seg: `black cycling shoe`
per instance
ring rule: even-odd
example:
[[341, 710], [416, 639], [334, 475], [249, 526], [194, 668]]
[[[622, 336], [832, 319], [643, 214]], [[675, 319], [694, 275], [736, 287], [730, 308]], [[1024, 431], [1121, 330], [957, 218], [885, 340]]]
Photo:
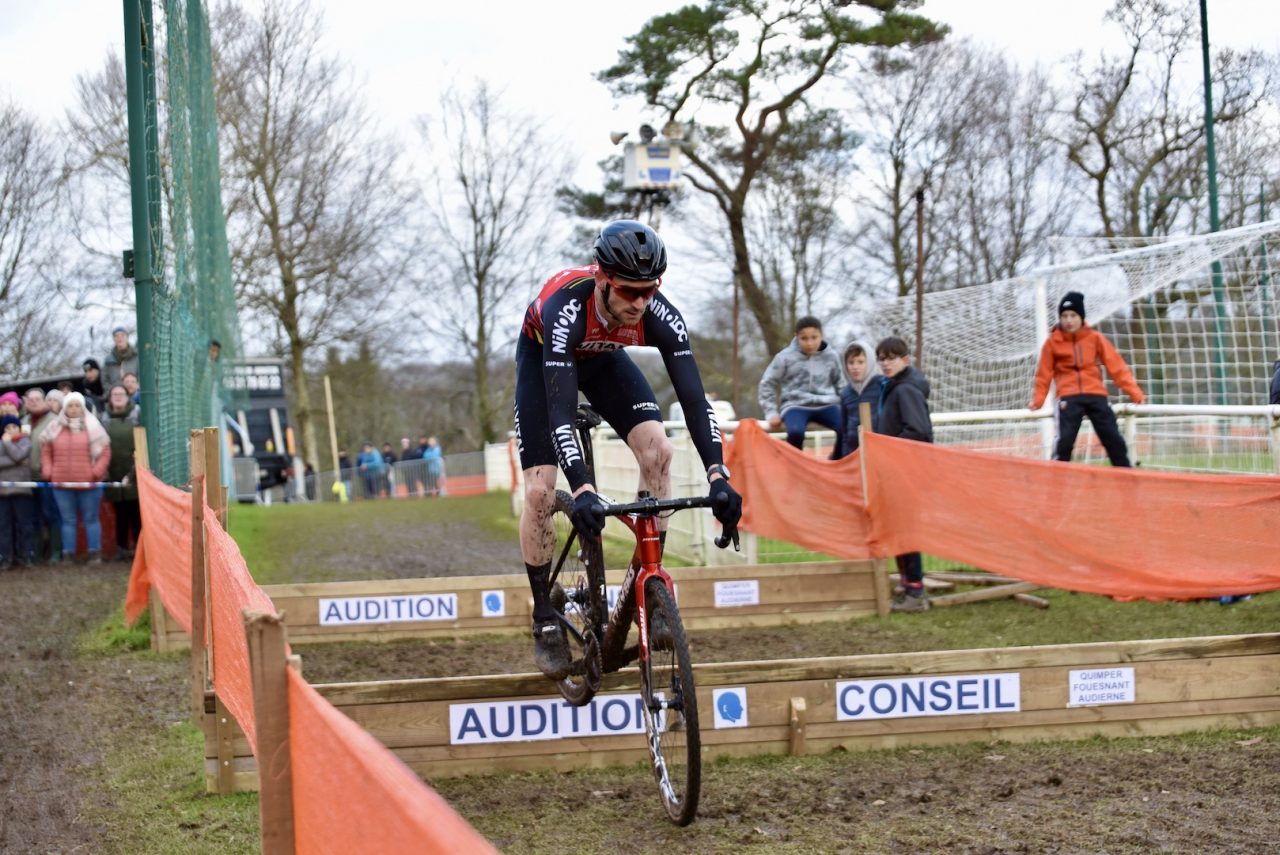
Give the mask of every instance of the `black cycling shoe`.
[[535, 641], [534, 650], [534, 660], [539, 669], [548, 677], [554, 680], [560, 680], [567, 676], [571, 666], [571, 658], [563, 631], [557, 618], [542, 621], [536, 621], [533, 626], [533, 633]]

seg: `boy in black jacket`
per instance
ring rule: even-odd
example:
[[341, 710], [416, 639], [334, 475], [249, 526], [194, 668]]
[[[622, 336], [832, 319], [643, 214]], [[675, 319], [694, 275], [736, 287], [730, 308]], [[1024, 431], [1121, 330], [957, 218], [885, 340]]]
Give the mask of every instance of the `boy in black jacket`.
[[[875, 427], [876, 433], [925, 442], [933, 442], [933, 430], [927, 401], [930, 391], [928, 380], [919, 370], [911, 366], [908, 348], [902, 338], [891, 337], [881, 340], [876, 348], [877, 361], [884, 375]], [[924, 591], [922, 557], [919, 552], [895, 556], [902, 582], [903, 593], [894, 599], [890, 609], [899, 612], [927, 611], [931, 604]]]

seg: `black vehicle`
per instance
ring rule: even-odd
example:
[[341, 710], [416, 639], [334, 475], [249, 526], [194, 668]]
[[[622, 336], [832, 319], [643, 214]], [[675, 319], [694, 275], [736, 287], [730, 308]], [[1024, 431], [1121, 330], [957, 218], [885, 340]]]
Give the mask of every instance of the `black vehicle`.
[[[293, 437], [284, 389], [284, 360], [269, 358], [247, 358], [228, 362], [222, 384], [232, 402], [227, 409], [228, 429], [237, 460], [252, 457], [256, 463], [257, 489], [264, 490], [286, 484], [292, 475]], [[254, 498], [238, 483], [237, 498]]]

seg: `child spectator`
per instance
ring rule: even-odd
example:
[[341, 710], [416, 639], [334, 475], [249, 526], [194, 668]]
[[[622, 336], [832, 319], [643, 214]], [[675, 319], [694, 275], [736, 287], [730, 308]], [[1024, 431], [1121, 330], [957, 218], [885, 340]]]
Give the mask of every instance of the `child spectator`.
[[21, 400], [16, 392], [8, 391], [0, 396], [0, 416], [11, 416], [18, 417], [21, 405]]
[[836, 432], [837, 438], [834, 457], [840, 456], [840, 394], [844, 376], [839, 357], [823, 339], [821, 322], [815, 317], [805, 316], [798, 319], [795, 326], [796, 337], [788, 347], [776, 354], [761, 378], [758, 389], [759, 403], [772, 430], [785, 426], [787, 442], [798, 448], [803, 448], [805, 432], [809, 423], [817, 423]]
[[1072, 291], [1065, 295], [1059, 305], [1059, 319], [1042, 348], [1038, 366], [1030, 409], [1037, 410], [1045, 403], [1051, 379], [1058, 395], [1057, 414], [1058, 437], [1053, 459], [1069, 462], [1083, 417], [1088, 417], [1113, 466], [1130, 467], [1127, 447], [1107, 399], [1107, 391], [1099, 365], [1105, 366], [1112, 380], [1137, 404], [1143, 404], [1145, 397], [1126, 364], [1106, 337], [1086, 324], [1084, 294]]
[[[876, 353], [880, 368], [885, 376], [881, 383], [879, 411], [875, 428], [876, 433], [924, 442], [933, 442], [933, 434], [928, 402], [930, 387], [926, 378], [919, 370], [911, 366], [908, 347], [901, 338], [890, 337], [878, 342]], [[898, 612], [916, 612], [929, 610], [931, 604], [924, 591], [922, 555], [914, 552], [896, 556], [895, 560], [900, 574], [903, 591], [891, 604], [891, 610]]]
[[844, 353], [844, 366], [848, 384], [841, 390], [842, 436], [840, 446], [841, 456], [847, 456], [859, 447], [858, 431], [860, 426], [860, 404], [869, 403], [872, 409], [873, 423], [867, 427], [874, 433], [882, 380], [873, 350], [866, 341], [855, 341], [846, 347]]

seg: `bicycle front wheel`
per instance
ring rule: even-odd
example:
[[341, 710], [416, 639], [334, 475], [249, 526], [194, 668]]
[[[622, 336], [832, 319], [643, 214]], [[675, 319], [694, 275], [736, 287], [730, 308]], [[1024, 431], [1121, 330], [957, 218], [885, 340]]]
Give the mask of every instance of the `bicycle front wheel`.
[[598, 690], [602, 674], [601, 636], [607, 604], [605, 600], [603, 558], [599, 541], [585, 541], [576, 535], [570, 517], [572, 498], [564, 491], [557, 491], [552, 520], [555, 537], [555, 553], [552, 571], [554, 580], [550, 592], [552, 606], [561, 617], [562, 628], [573, 662], [571, 673], [557, 683], [557, 688], [563, 698], [572, 705], [581, 706], [589, 702]]
[[646, 731], [655, 775], [666, 812], [672, 821], [681, 826], [688, 825], [695, 818], [700, 792], [700, 737], [695, 687], [687, 638], [672, 595], [660, 578], [646, 582], [645, 599], [649, 652], [647, 664], [641, 669]]

